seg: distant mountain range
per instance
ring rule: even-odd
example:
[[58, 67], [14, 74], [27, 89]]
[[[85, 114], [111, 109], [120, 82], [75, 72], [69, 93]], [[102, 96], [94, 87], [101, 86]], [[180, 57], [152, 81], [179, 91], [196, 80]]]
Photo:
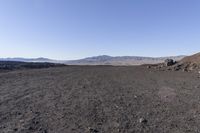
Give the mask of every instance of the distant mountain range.
[[55, 60], [50, 60], [52, 59], [45, 58], [39, 57], [41, 58], [0, 58], [0, 61], [13, 61], [26, 62], [52, 62], [53, 63], [57, 61]]
[[186, 56], [181, 55], [181, 56], [161, 57], [156, 57], [158, 58], [153, 57], [149, 57], [131, 56], [114, 56], [116, 57], [105, 55], [102, 55], [100, 56], [89, 57], [87, 58], [76, 60], [54, 60], [46, 58], [9, 58], [0, 58], [0, 61], [13, 61], [30, 62], [44, 62], [57, 63], [61, 63], [69, 65], [117, 65], [125, 65], [123, 66], [134, 65], [151, 64], [155, 64], [164, 62], [164, 60], [169, 59], [169, 58], [178, 61], [184, 58]]
[[177, 61], [178, 61], [185, 57], [186, 56], [180, 56], [162, 57], [157, 58], [149, 57], [131, 56], [117, 56], [115, 57], [104, 55], [100, 56], [91, 57], [83, 59], [71, 61], [67, 61], [66, 64], [73, 65], [123, 65], [125, 66], [130, 65], [134, 65], [151, 64], [155, 64], [164, 62], [164, 60], [169, 59], [167, 58], [173, 59]]

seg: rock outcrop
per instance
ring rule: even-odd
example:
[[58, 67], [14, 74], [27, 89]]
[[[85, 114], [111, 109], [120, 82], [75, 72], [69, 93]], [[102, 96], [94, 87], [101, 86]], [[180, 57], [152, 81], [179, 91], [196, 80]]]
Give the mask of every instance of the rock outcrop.
[[175, 61], [172, 59], [166, 59], [165, 62], [165, 66], [171, 66], [175, 64]]

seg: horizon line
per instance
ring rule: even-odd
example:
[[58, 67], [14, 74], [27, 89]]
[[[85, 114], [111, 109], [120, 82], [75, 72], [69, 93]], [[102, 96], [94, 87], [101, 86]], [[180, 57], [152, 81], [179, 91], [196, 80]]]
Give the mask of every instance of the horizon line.
[[20, 58], [20, 56], [12, 57], [0, 57], [0, 59], [15, 59], [19, 58], [24, 59], [41, 59], [39, 58], [44, 59], [54, 60], [61, 61], [74, 60], [87, 59], [85, 58], [99, 57], [103, 56], [114, 57], [136, 57], [151, 58], [156, 58], [171, 57], [186, 56], [191, 56], [189, 55], [173, 55], [159, 56], [146, 56], [132, 55], [116, 55], [118, 56], [106, 55], [102, 54], [102, 55], [91, 56], [81, 57], [83, 58], [69, 59], [58, 59], [47, 57], [40, 57], [42, 56], [36, 57], [25, 57], [21, 56]]

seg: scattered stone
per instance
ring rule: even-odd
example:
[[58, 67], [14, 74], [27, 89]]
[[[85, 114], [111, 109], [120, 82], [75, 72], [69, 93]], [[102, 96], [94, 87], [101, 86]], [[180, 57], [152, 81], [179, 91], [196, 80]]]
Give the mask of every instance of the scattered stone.
[[49, 132], [45, 129], [43, 129], [42, 127], [38, 130], [42, 133], [47, 133]]
[[115, 105], [116, 108], [119, 108], [119, 106]]
[[18, 131], [18, 128], [15, 128], [12, 130], [17, 131]]
[[198, 85], [194, 87], [196, 88], [196, 89], [200, 87]]
[[187, 72], [187, 69], [185, 68], [182, 69], [183, 72]]
[[194, 67], [192, 66], [188, 68], [189, 71], [193, 71], [194, 69]]
[[98, 133], [99, 131], [93, 128], [90, 127], [88, 128], [90, 133]]
[[167, 68], [168, 71], [169, 69], [169, 71], [173, 69], [169, 68]]
[[48, 133], [48, 131], [46, 130], [44, 130], [43, 133]]
[[28, 129], [29, 130], [33, 130], [34, 129], [31, 125]]
[[181, 65], [177, 65], [173, 67], [174, 72], [175, 71], [179, 71], [181, 69]]
[[175, 68], [172, 70], [176, 71], [181, 70], [179, 68]]
[[22, 113], [18, 112], [17, 111], [17, 115], [22, 115]]
[[152, 68], [150, 67], [152, 66], [147, 66], [148, 69]]
[[139, 121], [140, 123], [144, 124], [148, 122], [145, 118], [140, 118]]
[[166, 59], [164, 63], [165, 63], [165, 66], [171, 66], [175, 64], [175, 61], [172, 59]]
[[18, 121], [21, 123], [24, 123], [24, 120], [23, 119]]

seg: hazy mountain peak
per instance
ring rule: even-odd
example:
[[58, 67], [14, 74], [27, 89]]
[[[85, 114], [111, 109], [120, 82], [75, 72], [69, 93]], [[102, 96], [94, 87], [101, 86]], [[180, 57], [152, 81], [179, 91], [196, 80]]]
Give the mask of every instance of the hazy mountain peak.
[[84, 59], [86, 60], [97, 61], [103, 61], [108, 60], [112, 58], [113, 58], [113, 57], [106, 55], [101, 55], [99, 56], [88, 57]]

